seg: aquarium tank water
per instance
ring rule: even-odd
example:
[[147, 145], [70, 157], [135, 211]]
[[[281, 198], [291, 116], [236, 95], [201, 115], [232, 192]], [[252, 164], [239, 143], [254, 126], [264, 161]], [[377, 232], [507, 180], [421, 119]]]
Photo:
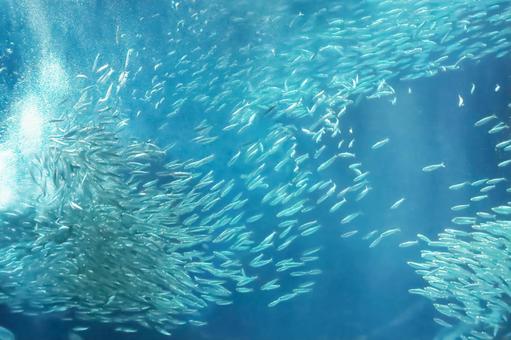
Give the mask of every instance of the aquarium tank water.
[[0, 0], [0, 340], [398, 340], [511, 339], [511, 0]]

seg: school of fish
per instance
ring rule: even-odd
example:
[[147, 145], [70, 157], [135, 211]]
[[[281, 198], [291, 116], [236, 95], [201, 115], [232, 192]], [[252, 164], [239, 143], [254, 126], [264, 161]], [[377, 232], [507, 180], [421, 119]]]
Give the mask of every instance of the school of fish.
[[[323, 248], [315, 235], [334, 228], [343, 240], [360, 234], [371, 249], [402, 231], [400, 226], [386, 226], [370, 231], [350, 227], [366, 213], [361, 204], [373, 189], [371, 174], [355, 151], [356, 132], [350, 123], [349, 109], [363, 100], [399, 100], [391, 84], [434, 76], [486, 58], [507, 58], [511, 49], [511, 3], [507, 1], [370, 0], [341, 3], [320, 0], [306, 10], [297, 2], [280, 0], [257, 2], [242, 0], [233, 5], [223, 1], [189, 2], [168, 1], [166, 11], [120, 18], [111, 30], [110, 46], [97, 49], [76, 68], [64, 64], [64, 58], [50, 48], [52, 41], [41, 40], [41, 56], [33, 71], [16, 91], [20, 98], [9, 105], [10, 112], [0, 132], [0, 182], [8, 183], [0, 197], [0, 303], [27, 315], [72, 311], [75, 320], [112, 323], [118, 332], [137, 333], [136, 325], [170, 336], [176, 327], [206, 325], [200, 311], [211, 305], [231, 305], [236, 294], [260, 293], [271, 308], [311, 292], [322, 270], [316, 264]], [[494, 338], [509, 314], [510, 281], [511, 205], [507, 202], [473, 214], [471, 208], [507, 182], [507, 178], [490, 178], [454, 184], [451, 190], [479, 189], [470, 200], [450, 208], [464, 214], [451, 220], [459, 229], [448, 228], [434, 241], [423, 235], [398, 245], [401, 249], [424, 244], [423, 262], [409, 262], [430, 286], [410, 290], [431, 299], [439, 313], [474, 326], [467, 338]], [[13, 77], [8, 60], [17, 46], [1, 42], [0, 88], [7, 88]], [[473, 123], [476, 130], [493, 124], [487, 133], [498, 134], [509, 128], [504, 118], [490, 114]], [[417, 165], [417, 172], [440, 172], [450, 164], [440, 159], [437, 163]], [[33, 13], [32, 1], [22, 1], [20, 8], [6, 2], [9, 12]], [[387, 137], [372, 141], [372, 153], [393, 144]], [[399, 196], [387, 206], [393, 211], [408, 203], [407, 197]], [[503, 139], [495, 146], [499, 153], [511, 151], [511, 139]], [[86, 4], [65, 3], [62, 16]], [[159, 27], [160, 37], [148, 36], [147, 27]], [[451, 323], [436, 317], [435, 322], [450, 328]], [[156, 126], [157, 135], [146, 128], [148, 122]], [[503, 159], [497, 166], [507, 167], [511, 159]], [[458, 94], [458, 107], [465, 106], [463, 97]], [[329, 219], [317, 217], [326, 210]], [[77, 326], [76, 333], [88, 329]]]

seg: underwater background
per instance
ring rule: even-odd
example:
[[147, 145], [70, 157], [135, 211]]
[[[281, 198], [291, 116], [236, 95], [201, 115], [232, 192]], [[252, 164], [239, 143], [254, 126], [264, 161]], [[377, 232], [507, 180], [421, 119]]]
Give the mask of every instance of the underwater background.
[[510, 337], [511, 287], [510, 121], [511, 105], [511, 2], [494, 0], [348, 1], [13, 1], [1, 0], [0, 26], [0, 339], [462, 339], [505, 339]]

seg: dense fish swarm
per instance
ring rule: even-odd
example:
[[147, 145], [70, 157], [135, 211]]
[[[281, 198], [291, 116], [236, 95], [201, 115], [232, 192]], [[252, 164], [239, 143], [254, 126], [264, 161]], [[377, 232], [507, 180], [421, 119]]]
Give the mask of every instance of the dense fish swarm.
[[412, 267], [416, 268], [416, 272], [426, 280], [429, 286], [422, 289], [411, 289], [410, 293], [422, 295], [432, 300], [437, 311], [450, 321], [435, 318], [436, 322], [445, 327], [451, 327], [460, 322], [470, 326], [470, 332], [461, 338], [491, 339], [495, 338], [501, 329], [506, 329], [510, 312], [509, 299], [511, 295], [511, 258], [510, 254], [511, 242], [511, 220], [497, 219], [471, 226], [475, 231], [467, 231], [455, 229], [447, 229], [438, 235], [438, 240], [429, 242], [431, 249], [421, 251], [421, 255], [424, 261], [420, 263], [408, 262]]
[[[299, 3], [273, 0], [271, 4], [240, 1], [232, 8], [227, 1], [171, 2], [165, 12], [121, 19], [109, 47], [98, 52], [91, 67], [68, 70], [50, 50], [49, 41], [42, 41], [41, 89], [24, 89], [44, 98], [39, 106], [46, 107], [42, 120], [41, 145], [3, 150], [0, 156], [18, 167], [15, 205], [2, 205], [0, 244], [0, 301], [17, 311], [45, 313], [71, 311], [77, 319], [119, 324], [117, 330], [128, 334], [137, 331], [125, 324], [151, 327], [168, 336], [178, 324], [205, 325], [199, 312], [210, 304], [225, 305], [232, 303], [234, 293], [267, 292], [269, 308], [311, 291], [321, 270], [315, 264], [322, 250], [313, 237], [328, 224], [349, 225], [363, 216], [362, 201], [372, 191], [371, 174], [357, 156], [353, 129], [345, 119], [351, 105], [363, 99], [389, 98], [395, 104], [396, 92], [389, 83], [433, 76], [439, 72], [459, 69], [462, 63], [490, 56], [501, 58], [510, 52], [511, 8], [509, 1], [367, 1], [346, 4], [318, 1], [313, 12], [301, 12]], [[463, 273], [478, 285], [490, 315], [468, 307], [460, 319], [494, 327], [499, 324], [503, 309], [499, 294], [507, 290], [505, 271], [480, 279], [491, 263], [477, 252], [484, 239], [495, 254], [505, 251], [507, 238], [494, 230], [506, 230], [510, 222], [500, 219], [477, 225], [481, 231], [460, 235], [447, 233], [438, 243], [457, 253], [444, 259], [440, 253], [423, 252], [432, 259], [421, 270], [433, 269], [440, 260], [450, 264], [452, 273], [440, 267], [423, 275], [434, 286], [432, 298], [443, 298], [453, 273]], [[399, 227], [368, 232], [363, 237], [372, 249], [385, 239], [402, 231]], [[146, 141], [142, 126], [148, 121], [158, 126], [158, 137]], [[77, 4], [69, 4], [54, 15], [71, 17]], [[441, 171], [446, 165], [442, 162], [423, 166], [423, 172]], [[392, 141], [386, 137], [371, 145], [375, 153]], [[464, 255], [473, 262], [458, 266], [453, 260]], [[404, 196], [388, 206], [393, 210], [406, 203]], [[354, 237], [359, 230], [343, 230], [342, 238]], [[153, 38], [147, 31], [156, 26], [163, 35]], [[477, 305], [472, 288], [464, 301]], [[473, 224], [473, 217], [457, 219], [456, 224]], [[319, 220], [317, 211], [327, 211], [332, 218]], [[488, 316], [483, 319], [470, 319], [476, 311]], [[415, 240], [401, 243], [403, 248], [418, 244]], [[490, 133], [497, 133], [508, 126], [503, 123]], [[38, 110], [20, 107], [21, 113]], [[66, 72], [76, 75], [65, 82]], [[0, 57], [0, 73], [6, 57]], [[55, 102], [55, 93], [60, 93], [58, 106]], [[479, 267], [474, 274], [468, 264]], [[333, 181], [334, 174], [345, 181]], [[485, 200], [484, 193], [473, 200]], [[15, 113], [8, 123], [17, 122]], [[487, 293], [489, 286], [499, 289]]]
[[[488, 339], [501, 338], [509, 328], [511, 286], [511, 202], [502, 202], [511, 192], [509, 185], [509, 177], [485, 178], [453, 184], [448, 189], [455, 191], [464, 191], [470, 201], [452, 206], [450, 210], [457, 215], [451, 221], [456, 227], [447, 228], [437, 235], [437, 240], [431, 240], [424, 236], [418, 235], [428, 246], [421, 251], [422, 262], [411, 261], [407, 262], [428, 283], [427, 287], [410, 289], [411, 293], [423, 296], [433, 301], [433, 306], [443, 316], [434, 318], [435, 322], [448, 329], [461, 326], [458, 336], [462, 339]], [[501, 121], [496, 113], [479, 118], [474, 124], [475, 129], [487, 129], [488, 134], [495, 134], [495, 127], [509, 128], [505, 121]], [[511, 145], [511, 140], [507, 134], [500, 134], [495, 138], [496, 142], [495, 148], [498, 160], [508, 158], [506, 147]], [[498, 168], [508, 159], [495, 164]], [[495, 200], [488, 202], [491, 196]], [[490, 202], [500, 202], [495, 205]]]

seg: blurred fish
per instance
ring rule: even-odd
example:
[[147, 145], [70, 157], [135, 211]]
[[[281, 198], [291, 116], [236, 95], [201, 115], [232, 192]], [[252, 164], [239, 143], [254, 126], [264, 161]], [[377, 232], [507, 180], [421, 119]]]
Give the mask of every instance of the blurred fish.
[[443, 163], [429, 165], [422, 168], [422, 171], [425, 172], [430, 172], [435, 171], [439, 169], [444, 168], [446, 167], [444, 162], [441, 162]]

